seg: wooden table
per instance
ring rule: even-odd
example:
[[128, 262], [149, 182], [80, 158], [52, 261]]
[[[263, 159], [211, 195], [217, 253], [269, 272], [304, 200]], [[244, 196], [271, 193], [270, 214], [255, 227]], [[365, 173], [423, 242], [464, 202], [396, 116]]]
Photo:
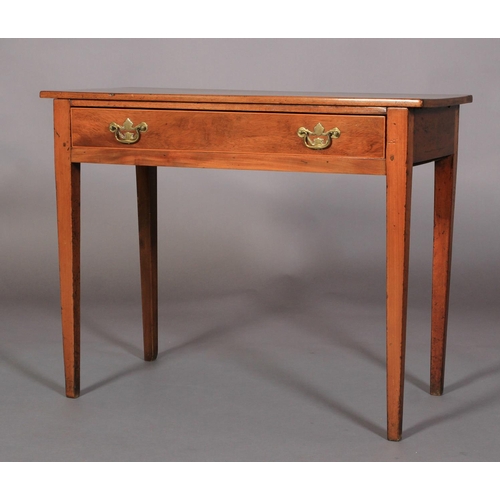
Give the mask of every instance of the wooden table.
[[377, 175], [386, 175], [387, 299], [387, 438], [394, 441], [401, 440], [403, 399], [412, 173], [414, 165], [435, 161], [435, 180], [430, 393], [442, 395], [443, 387], [458, 137], [459, 105], [473, 101], [470, 95], [434, 95], [430, 96], [275, 93], [151, 89], [110, 89], [95, 91], [41, 91], [41, 97], [54, 99], [55, 161], [62, 321], [66, 395], [72, 398], [78, 397], [80, 384], [80, 163], [127, 164], [136, 166], [144, 345], [144, 358], [149, 361], [156, 359], [158, 347], [157, 238], [157, 166], [193, 167]]

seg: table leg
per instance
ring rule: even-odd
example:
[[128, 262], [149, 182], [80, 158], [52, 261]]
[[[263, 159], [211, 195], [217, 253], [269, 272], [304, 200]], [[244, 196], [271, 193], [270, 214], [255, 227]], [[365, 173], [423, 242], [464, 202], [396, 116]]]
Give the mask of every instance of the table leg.
[[70, 124], [69, 101], [55, 99], [54, 105], [55, 157], [56, 190], [60, 281], [61, 309], [66, 396], [74, 398], [79, 397], [80, 385], [80, 163], [71, 163], [70, 152]]
[[387, 111], [387, 170], [386, 174], [387, 186], [386, 196], [387, 202], [387, 304], [387, 337], [386, 341], [387, 359], [387, 438], [392, 441], [399, 441], [402, 436], [402, 429], [406, 328], [409, 250], [412, 171], [412, 158], [413, 116], [405, 109], [394, 108]]
[[149, 361], [155, 360], [158, 352], [158, 290], [157, 267], [157, 167], [136, 166], [137, 193], [140, 254], [141, 282], [143, 326], [144, 350], [144, 360]]
[[448, 311], [451, 262], [454, 207], [456, 178], [456, 154], [435, 161], [434, 235], [433, 252], [432, 308], [431, 331], [431, 361], [430, 394], [435, 395], [443, 394]]

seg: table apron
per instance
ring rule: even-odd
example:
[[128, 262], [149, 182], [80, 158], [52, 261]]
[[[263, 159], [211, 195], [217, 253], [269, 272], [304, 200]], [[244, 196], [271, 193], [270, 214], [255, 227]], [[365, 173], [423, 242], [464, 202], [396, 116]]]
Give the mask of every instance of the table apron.
[[385, 175], [386, 171], [385, 159], [375, 159], [344, 157], [317, 157], [310, 155], [263, 154], [247, 153], [201, 152], [141, 149], [132, 149], [125, 151], [121, 148], [95, 148], [73, 147], [71, 151], [71, 161], [77, 163], [91, 163], [133, 165], [222, 169], [284, 171], [293, 172], [330, 173]]

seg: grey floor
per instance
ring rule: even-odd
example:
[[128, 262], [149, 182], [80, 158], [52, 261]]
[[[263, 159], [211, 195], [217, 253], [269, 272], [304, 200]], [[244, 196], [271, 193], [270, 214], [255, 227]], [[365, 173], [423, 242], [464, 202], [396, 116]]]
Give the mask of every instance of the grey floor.
[[156, 363], [142, 362], [140, 310], [137, 301], [82, 301], [82, 395], [75, 401], [64, 397], [58, 298], [1, 302], [0, 391], [0, 461], [464, 461], [496, 461], [500, 459], [499, 411], [500, 407], [500, 344], [497, 339], [499, 313], [496, 309], [462, 308], [452, 302], [445, 395], [436, 398], [428, 394], [429, 311], [424, 307], [410, 307], [408, 322], [407, 367], [403, 440], [397, 444], [385, 440], [385, 322], [383, 297], [362, 298], [287, 277], [255, 290], [160, 301], [160, 349]]

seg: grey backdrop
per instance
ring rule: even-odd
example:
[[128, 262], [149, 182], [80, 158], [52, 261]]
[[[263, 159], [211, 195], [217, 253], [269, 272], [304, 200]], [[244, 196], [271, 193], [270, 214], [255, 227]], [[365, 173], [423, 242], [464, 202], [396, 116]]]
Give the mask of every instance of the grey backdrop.
[[[110, 358], [84, 351], [82, 382], [84, 394], [77, 403], [64, 400], [58, 300], [58, 275], [51, 100], [39, 99], [39, 91], [134, 86], [177, 88], [351, 92], [474, 94], [474, 103], [462, 106], [450, 321], [456, 332], [450, 334], [450, 345], [483, 349], [476, 360], [449, 361], [449, 381], [458, 388], [472, 381], [492, 384], [481, 401], [470, 400], [461, 415], [468, 415], [472, 407], [485, 407], [485, 423], [470, 422], [471, 427], [494, 425], [500, 402], [499, 364], [498, 311], [500, 267], [498, 263], [500, 201], [497, 194], [500, 183], [498, 125], [500, 118], [500, 44], [499, 40], [447, 39], [178, 39], [126, 40], [75, 39], [0, 40], [0, 120], [2, 132], [0, 136], [0, 296], [3, 319], [0, 329], [0, 350], [5, 374], [0, 397], [20, 391], [31, 394], [36, 408], [41, 386], [57, 404], [78, 406], [99, 391], [107, 402], [111, 386], [131, 371], [141, 370], [140, 353], [139, 284], [134, 169], [127, 166], [82, 166], [82, 336], [96, 341], [96, 352], [112, 347], [132, 358], [137, 368], [114, 367], [90, 380], [92, 357], [104, 365]], [[383, 375], [385, 239], [385, 182], [383, 177], [225, 171], [162, 168], [159, 172], [159, 246], [161, 323], [160, 350], [167, 354], [166, 348], [196, 318], [198, 328], [217, 309], [216, 329], [230, 336], [234, 325], [246, 324], [247, 316], [288, 311], [292, 316], [314, 297], [325, 301], [324, 320], [341, 304], [352, 308], [351, 327], [368, 311], [375, 311], [364, 319], [369, 341], [343, 339], [350, 350], [367, 354], [364, 342], [377, 342], [376, 368]], [[414, 177], [410, 284], [409, 347], [422, 345], [421, 374], [414, 377], [414, 384], [424, 395], [428, 369], [428, 319], [432, 238], [432, 165], [417, 166]], [[363, 428], [373, 442], [372, 455], [330, 454], [327, 446], [309, 454], [307, 440], [302, 441], [301, 453], [269, 445], [266, 452], [224, 445], [201, 452], [196, 446], [185, 448], [181, 438], [175, 452], [159, 451], [152, 459], [298, 460], [395, 459], [403, 448], [387, 448], [387, 454], [376, 454], [384, 439], [383, 383], [375, 390], [381, 414], [371, 421], [369, 407], [354, 414], [336, 408], [346, 423]], [[151, 459], [116, 446], [113, 455], [97, 436], [92, 450], [71, 452], [49, 440], [28, 453], [6, 419], [0, 425], [3, 439], [11, 444], [3, 459]], [[424, 434], [435, 424], [445, 430], [455, 414], [448, 419], [429, 416], [414, 421], [412, 436]], [[465, 457], [477, 460], [500, 457], [485, 433], [490, 448]], [[460, 451], [445, 458], [430, 438], [427, 459], [458, 459]], [[12, 395], [12, 407], [4, 406], [11, 416], [30, 412]], [[186, 304], [204, 304], [195, 314]], [[351, 449], [352, 435], [345, 438], [345, 451]], [[285, 340], [287, 327], [275, 328]], [[121, 397], [132, 398], [125, 385]], [[234, 435], [246, 436], [244, 425]], [[273, 345], [268, 355], [283, 347]]]

